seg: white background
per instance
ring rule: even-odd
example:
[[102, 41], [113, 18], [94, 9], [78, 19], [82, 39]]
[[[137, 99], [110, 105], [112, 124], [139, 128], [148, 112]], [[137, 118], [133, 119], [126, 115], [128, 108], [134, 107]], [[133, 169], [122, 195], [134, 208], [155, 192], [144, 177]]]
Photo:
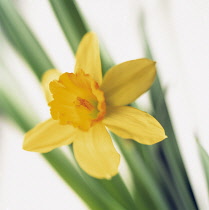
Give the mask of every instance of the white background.
[[[116, 63], [143, 57], [142, 43], [140, 29], [140, 12], [144, 12], [147, 22], [148, 37], [159, 68], [159, 72], [163, 85], [166, 90], [166, 96], [170, 112], [178, 137], [180, 149], [186, 165], [191, 183], [198, 201], [199, 208], [205, 210], [209, 209], [206, 185], [198, 155], [194, 135], [197, 135], [204, 148], [209, 152], [209, 93], [209, 82], [209, 2], [205, 0], [200, 1], [196, 0], [187, 1], [183, 0], [148, 0], [144, 1], [130, 0], [101, 1], [91, 0], [79, 0], [78, 2], [88, 22], [106, 45]], [[1, 136], [0, 143], [0, 210], [44, 210], [48, 209], [55, 210], [68, 210], [86, 209], [85, 205], [76, 196], [56, 175], [38, 154], [22, 151], [21, 146], [23, 137], [20, 132], [4, 119], [0, 119]], [[54, 62], [61, 71], [73, 71], [74, 59], [71, 52], [47, 1], [18, 0], [21, 7], [21, 13], [26, 19], [32, 29], [36, 34]], [[19, 60], [11, 49], [6, 49], [8, 65], [23, 87], [27, 87], [26, 92], [41, 119], [46, 119], [48, 115], [47, 107], [36, 80], [31, 78], [31, 74], [27, 72], [27, 66]]]

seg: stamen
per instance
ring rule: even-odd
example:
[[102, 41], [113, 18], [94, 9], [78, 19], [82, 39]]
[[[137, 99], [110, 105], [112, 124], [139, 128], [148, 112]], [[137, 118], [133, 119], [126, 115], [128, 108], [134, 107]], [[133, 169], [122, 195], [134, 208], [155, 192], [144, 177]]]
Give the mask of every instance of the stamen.
[[86, 108], [90, 111], [93, 111], [94, 110], [94, 106], [88, 101], [85, 99], [83, 99], [79, 97], [77, 97], [77, 101], [80, 103], [78, 104]]

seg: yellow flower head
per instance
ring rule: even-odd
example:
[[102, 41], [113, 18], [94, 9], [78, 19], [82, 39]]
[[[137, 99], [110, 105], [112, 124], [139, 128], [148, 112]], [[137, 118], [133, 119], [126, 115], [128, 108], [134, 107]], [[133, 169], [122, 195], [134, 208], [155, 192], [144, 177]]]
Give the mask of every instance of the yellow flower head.
[[155, 62], [147, 59], [139, 59], [130, 61], [114, 66], [108, 71], [103, 80], [102, 75], [98, 41], [95, 33], [89, 32], [83, 38], [78, 48], [74, 73], [66, 73], [62, 74], [56, 70], [49, 70], [44, 74], [42, 82], [50, 109], [52, 118], [39, 124], [25, 135], [23, 149], [30, 151], [45, 153], [61, 146], [73, 143], [75, 157], [81, 168], [90, 175], [99, 178], [109, 178], [117, 174], [120, 160], [120, 156], [115, 149], [110, 136], [106, 129], [107, 128], [118, 135], [124, 138], [132, 139], [140, 143], [149, 145], [154, 144], [166, 138], [164, 130], [157, 120], [150, 115], [139, 110], [126, 105], [132, 102], [149, 89], [155, 78]]

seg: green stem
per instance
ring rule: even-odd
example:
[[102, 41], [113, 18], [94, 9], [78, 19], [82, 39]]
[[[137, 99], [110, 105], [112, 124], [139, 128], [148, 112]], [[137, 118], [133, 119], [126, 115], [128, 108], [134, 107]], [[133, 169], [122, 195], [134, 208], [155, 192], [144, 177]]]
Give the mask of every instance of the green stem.
[[201, 158], [202, 163], [204, 168], [206, 178], [208, 186], [208, 191], [209, 189], [209, 156], [208, 154], [199, 142], [197, 140], [197, 144]]
[[[162, 149], [166, 158], [167, 165], [170, 171], [170, 175], [174, 183], [173, 187], [174, 187], [178, 194], [181, 200], [184, 209], [193, 210], [197, 209], [196, 202], [195, 202], [193, 194], [186, 172], [181, 156], [178, 146], [176, 138], [171, 121], [165, 100], [163, 91], [162, 90], [160, 82], [158, 75], [150, 91], [151, 95], [151, 98], [156, 118], [162, 125], [164, 127], [169, 139], [167, 139], [161, 143]], [[143, 21], [142, 24], [142, 29], [144, 38], [145, 46], [145, 53], [147, 58], [153, 59], [150, 48], [148, 43], [145, 29]]]
[[[114, 199], [122, 206], [120, 207], [121, 209], [123, 205], [123, 208], [128, 209], [130, 208], [134, 210], [138, 208], [136, 207], [132, 197], [124, 182], [119, 174], [113, 177], [109, 180], [103, 179], [97, 179], [90, 176], [83, 171], [77, 163], [75, 159], [75, 162], [80, 173], [89, 186], [93, 189], [100, 189], [100, 191], [104, 190], [103, 194], [106, 195], [108, 192], [109, 200], [110, 202], [113, 198]], [[70, 146], [70, 150], [73, 154], [73, 149], [71, 145]]]
[[[163, 94], [160, 84], [158, 76], [152, 88], [151, 89], [151, 95], [153, 106], [155, 110], [155, 115], [156, 119], [160, 122], [165, 129], [169, 139], [165, 140], [161, 145], [162, 145], [163, 151], [166, 157], [167, 164], [171, 173], [170, 173], [174, 183], [174, 187], [175, 187], [177, 191], [185, 210], [187, 209], [190, 210], [195, 210], [196, 206], [191, 198], [193, 198], [193, 195], [191, 195], [191, 187], [190, 187], [188, 179], [180, 153], [177, 143], [175, 135], [171, 122]], [[156, 94], [156, 89], [158, 92], [158, 94]], [[152, 59], [152, 56], [148, 58]], [[156, 96], [158, 96], [157, 100]], [[162, 111], [163, 109], [163, 113], [162, 115]], [[160, 98], [160, 103], [159, 101]]]
[[[85, 181], [88, 185], [94, 192], [98, 193], [102, 196], [102, 200], [104, 200], [105, 205], [106, 203], [106, 208], [112, 210], [116, 209], [120, 210], [124, 210], [128, 208], [126, 207], [132, 207], [133, 205], [134, 204], [126, 205], [126, 201], [124, 206], [124, 202], [120, 202], [108, 189], [107, 191], [107, 188], [103, 186], [102, 181], [104, 180], [99, 180], [92, 177], [91, 177], [87, 174], [78, 166], [79, 170], [80, 168], [80, 173], [82, 177], [83, 177]], [[134, 207], [133, 210], [135, 209]], [[120, 194], [119, 192], [118, 194]]]
[[[90, 188], [79, 174], [75, 168], [72, 164], [59, 149], [57, 149], [48, 153], [42, 154], [43, 156], [51, 165], [62, 178], [85, 202], [91, 209], [98, 210], [103, 210], [107, 209], [110, 205], [115, 205], [115, 203], [111, 203], [111, 201], [108, 202], [110, 203], [105, 203], [100, 199], [95, 199], [98, 197], [96, 193], [101, 193], [101, 191], [97, 192], [93, 189], [93, 190]], [[103, 197], [103, 194], [99, 195]], [[105, 205], [108, 204], [108, 206]]]
[[151, 175], [152, 174], [155, 178], [157, 183], [159, 183], [159, 184], [163, 190], [164, 194], [164, 196], [169, 198], [170, 205], [172, 206], [176, 206], [177, 209], [183, 209], [184, 207], [184, 205], [182, 204], [180, 195], [179, 195], [177, 190], [174, 185], [175, 185], [167, 169], [163, 163], [163, 160], [160, 158], [158, 153], [160, 152], [159, 150], [160, 145], [153, 145], [151, 148], [144, 145], [140, 145], [136, 143], [135, 145], [136, 149], [138, 147], [142, 147], [139, 153], [145, 156], [146, 165], [149, 165], [149, 170]]
[[163, 198], [162, 193], [161, 191], [160, 193], [160, 188], [151, 176], [146, 167], [143, 161], [138, 158], [137, 161], [137, 165], [135, 157], [132, 143], [128, 144], [127, 145], [126, 140], [124, 140], [114, 134], [112, 134], [113, 137], [117, 143], [127, 162], [131, 170], [133, 175], [141, 185], [143, 185], [147, 191], [147, 193], [150, 197], [150, 201], [152, 201], [154, 206], [162, 210], [167, 210], [169, 205], [168, 205], [167, 201]]
[[138, 209], [135, 204], [133, 199], [125, 184], [120, 175], [121, 174], [119, 174], [115, 176], [110, 180], [100, 180], [100, 182], [105, 189], [120, 203], [126, 208], [124, 209], [130, 209], [135, 210], [133, 209]]
[[[83, 18], [76, 3], [76, 1], [72, 0], [58, 0], [60, 1], [54, 0], [49, 0], [50, 3], [58, 20], [63, 31], [73, 52], [76, 53], [79, 44], [84, 34], [88, 32], [90, 30]], [[105, 71], [109, 69], [109, 68], [113, 66], [113, 62], [111, 58], [105, 49], [106, 48], [102, 45], [101, 44], [100, 49], [100, 50], [102, 66], [103, 71]]]
[[71, 0], [58, 0], [60, 1], [54, 0], [49, 0], [50, 3], [62, 28], [63, 32], [64, 32], [69, 43], [73, 52], [76, 53], [76, 51], [81, 39], [87, 31], [89, 31], [87, 26], [84, 20], [79, 12], [75, 2]]

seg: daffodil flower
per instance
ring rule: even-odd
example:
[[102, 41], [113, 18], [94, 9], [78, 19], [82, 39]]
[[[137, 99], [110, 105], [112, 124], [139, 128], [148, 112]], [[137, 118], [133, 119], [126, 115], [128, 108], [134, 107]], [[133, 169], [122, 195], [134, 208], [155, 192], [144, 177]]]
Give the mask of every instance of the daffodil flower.
[[101, 65], [98, 40], [94, 33], [88, 32], [83, 38], [78, 48], [74, 73], [66, 73], [62, 74], [56, 70], [50, 70], [45, 73], [42, 81], [50, 108], [52, 118], [40, 123], [26, 134], [24, 140], [23, 149], [30, 151], [44, 153], [48, 152], [58, 147], [73, 143], [74, 154], [78, 163], [83, 170], [90, 175], [97, 178], [109, 178], [117, 174], [120, 160], [120, 156], [113, 145], [112, 140], [106, 128], [125, 139], [132, 139], [140, 143], [150, 145], [154, 144], [166, 138], [164, 130], [157, 120], [147, 113], [126, 105], [131, 103], [142, 94], [149, 89], [155, 78], [155, 62], [147, 59], [139, 59], [125, 62], [115, 66], [110, 69], [102, 79]]

